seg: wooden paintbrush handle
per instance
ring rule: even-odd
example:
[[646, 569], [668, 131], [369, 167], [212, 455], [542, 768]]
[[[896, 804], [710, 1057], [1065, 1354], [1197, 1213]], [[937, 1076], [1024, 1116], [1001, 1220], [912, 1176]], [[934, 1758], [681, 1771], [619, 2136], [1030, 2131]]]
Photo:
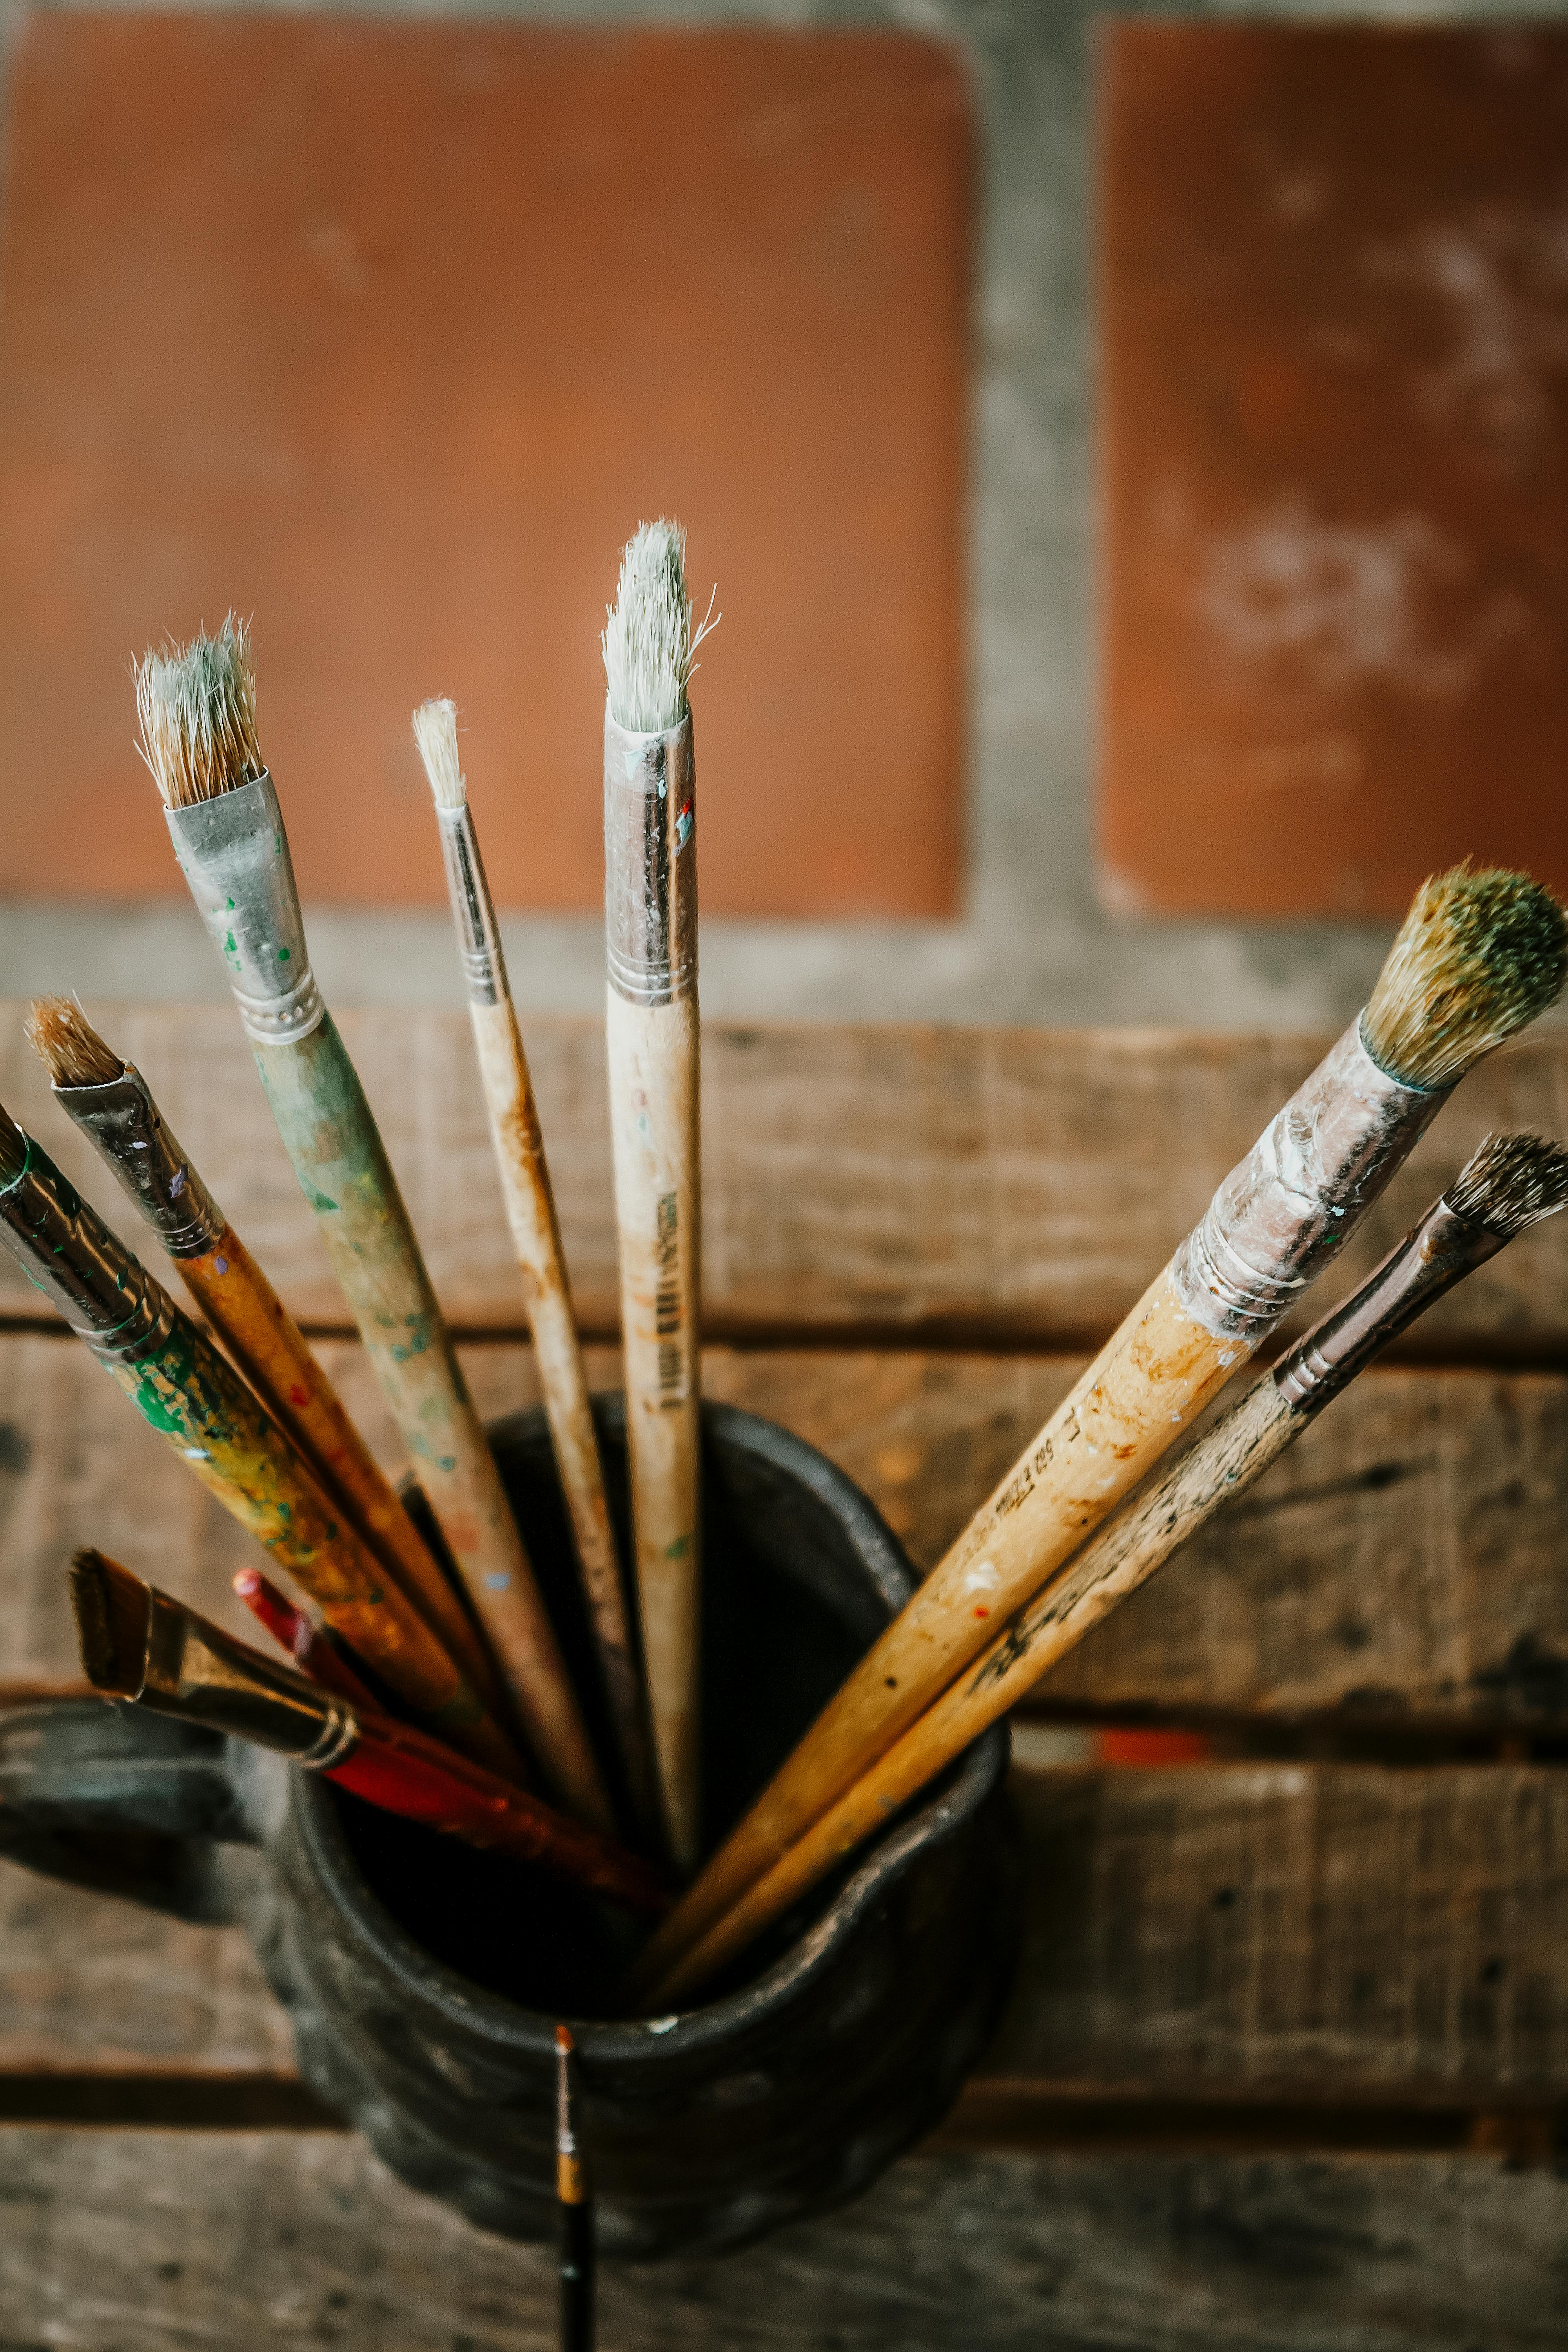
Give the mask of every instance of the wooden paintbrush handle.
[[596, 1642], [602, 1675], [619, 1748], [639, 1820], [650, 1832], [658, 1824], [657, 1791], [637, 1664], [551, 1183], [523, 1044], [511, 999], [504, 994], [492, 1003], [470, 1002], [470, 1012], [494, 1147], [511, 1235], [522, 1278], [542, 1398]]
[[492, 1665], [458, 1601], [370, 1451], [299, 1327], [239, 1236], [226, 1223], [214, 1247], [201, 1255], [174, 1261], [184, 1283], [247, 1376], [315, 1472], [326, 1492], [339, 1500], [371, 1550], [422, 1615], [493, 1712], [500, 1696]]
[[613, 1826], [610, 1807], [553, 1633], [477, 1412], [472, 1404], [385, 1150], [349, 1056], [329, 1015], [299, 1042], [254, 1046], [275, 1117], [412, 1462], [491, 1645], [518, 1717], [543, 1777], [571, 1810], [601, 1829]]
[[100, 1358], [147, 1422], [163, 1434], [227, 1510], [253, 1532], [286, 1572], [319, 1604], [328, 1622], [406, 1704], [445, 1738], [505, 1775], [515, 1769], [514, 1750], [412, 1604], [389, 1580], [238, 1375], [195, 1328], [181, 1316], [166, 1344], [129, 1362], [105, 1355]]
[[656, 1005], [635, 1004], [609, 987], [606, 1021], [636, 1565], [651, 1722], [668, 1832], [676, 1862], [690, 1867], [700, 1851], [700, 1353], [699, 1024], [694, 996]]
[[952, 1549], [857, 1667], [756, 1803], [709, 1864], [655, 1938], [635, 1981], [639, 1991], [672, 1967], [905, 1730], [1140, 1479], [1243, 1361], [1249, 1350], [1240, 1339], [1216, 1339], [1183, 1308], [1164, 1271], [982, 1507]]
[[1118, 1515], [1077, 1553], [1063, 1573], [1012, 1620], [968, 1672], [951, 1685], [886, 1753], [647, 1990], [647, 2000], [662, 2007], [685, 1998], [735, 1956], [958, 1757], [1123, 1599], [1145, 1581], [1227, 1503], [1248, 1488], [1308, 1425], [1313, 1415], [1292, 1409], [1266, 1374], [1141, 1502]]

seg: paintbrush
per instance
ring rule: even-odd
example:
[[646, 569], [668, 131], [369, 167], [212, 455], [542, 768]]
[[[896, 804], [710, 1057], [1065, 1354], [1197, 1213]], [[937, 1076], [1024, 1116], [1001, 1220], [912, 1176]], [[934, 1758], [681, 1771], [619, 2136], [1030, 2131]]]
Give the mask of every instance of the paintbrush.
[[1568, 1152], [1532, 1135], [1489, 1136], [1443, 1195], [1372, 1275], [1198, 1436], [1176, 1465], [1099, 1530], [1046, 1591], [1001, 1629], [980, 1657], [650, 1990], [660, 2007], [689, 1995], [786, 1911], [1021, 1698], [1041, 1675], [1223, 1509], [1247, 1491], [1369, 1363], [1453, 1286], [1524, 1231], [1568, 1204]]
[[135, 675], [144, 757], [160, 790], [178, 860], [223, 961], [283, 1141], [321, 1232], [415, 1471], [491, 1645], [520, 1723], [544, 1778], [574, 1812], [608, 1827], [609, 1806], [555, 1639], [370, 1107], [311, 973], [279, 797], [258, 751], [253, 663], [247, 631], [229, 615], [217, 635], [144, 657]]
[[55, 1097], [103, 1158], [173, 1259], [184, 1284], [257, 1392], [380, 1564], [418, 1610], [493, 1714], [500, 1703], [492, 1666], [458, 1598], [373, 1456], [291, 1315], [214, 1199], [183, 1148], [165, 1125], [145, 1078], [114, 1052], [70, 999], [35, 998], [25, 1026], [29, 1041], [49, 1072]]
[[0, 1240], [144, 1417], [227, 1510], [252, 1532], [405, 1705], [452, 1741], [501, 1770], [511, 1768], [511, 1747], [414, 1607], [386, 1576], [241, 1377], [61, 1174], [47, 1154], [0, 1109]]
[[1039, 1591], [1237, 1371], [1342, 1245], [1467, 1070], [1555, 999], [1568, 967], [1568, 926], [1554, 899], [1523, 876], [1461, 868], [1426, 884], [1416, 896], [1367, 1006], [1218, 1190], [1202, 1221], [885, 1633], [876, 1643], [654, 1939], [635, 1979], [638, 1995], [658, 1981], [915, 1720], [989, 1640], [995, 1627]]
[[319, 1686], [354, 1704], [375, 1705], [374, 1696], [334, 1641], [290, 1601], [258, 1570], [248, 1567], [235, 1573], [231, 1590], [289, 1657], [299, 1671]]
[[557, 2024], [554, 2033], [557, 2083], [557, 2148], [558, 2265], [560, 2286], [560, 2352], [594, 2352], [595, 2240], [593, 2210], [580, 2144], [574, 2039], [568, 2025]]
[[548, 1167], [524, 1047], [507, 979], [503, 951], [458, 754], [455, 707], [449, 699], [427, 700], [414, 715], [414, 734], [432, 791], [496, 1160], [522, 1286], [543, 1401], [610, 1715], [636, 1816], [646, 1832], [657, 1830], [657, 1798], [644, 1706]]
[[690, 1868], [700, 1853], [700, 1138], [694, 740], [688, 688], [703, 627], [694, 630], [684, 575], [684, 533], [665, 521], [643, 526], [625, 549], [616, 599], [602, 641], [608, 688], [605, 728], [606, 1034], [636, 1575], [648, 1703], [666, 1832], [677, 1864]]
[[584, 1888], [650, 1913], [661, 1909], [668, 1899], [655, 1873], [642, 1861], [374, 1707], [330, 1693], [226, 1633], [94, 1549], [77, 1552], [68, 1575], [84, 1670], [99, 1693], [256, 1743], [327, 1778], [383, 1810], [533, 1865]]

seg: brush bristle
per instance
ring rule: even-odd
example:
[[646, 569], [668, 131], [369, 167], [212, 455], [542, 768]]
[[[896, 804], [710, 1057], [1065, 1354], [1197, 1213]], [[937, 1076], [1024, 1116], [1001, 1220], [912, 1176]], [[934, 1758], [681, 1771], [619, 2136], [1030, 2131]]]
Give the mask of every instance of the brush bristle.
[[458, 741], [456, 705], [449, 698], [434, 698], [422, 704], [413, 715], [413, 731], [437, 809], [458, 811], [466, 805], [466, 782], [461, 772]]
[[58, 1087], [79, 1087], [110, 1084], [122, 1076], [125, 1066], [72, 1000], [58, 996], [45, 996], [33, 999], [23, 1026], [27, 1041], [47, 1070], [53, 1085]]
[[151, 1589], [134, 1575], [93, 1549], [77, 1551], [68, 1570], [69, 1591], [84, 1671], [95, 1689], [109, 1696], [135, 1697], [143, 1686], [152, 1602]]
[[26, 1163], [29, 1139], [0, 1106], [0, 1190], [9, 1189], [22, 1174]]
[[1568, 976], [1568, 920], [1553, 898], [1526, 875], [1503, 869], [1471, 870], [1468, 863], [1426, 882], [1418, 891], [1362, 1017], [1362, 1034], [1368, 1052], [1386, 1074], [1410, 1087], [1434, 1091], [1448, 1088], [1478, 1060], [1515, 1034], [1555, 1000]]
[[1508, 1239], [1560, 1211], [1568, 1203], [1568, 1153], [1558, 1144], [1529, 1133], [1489, 1134], [1443, 1197], [1447, 1206], [1457, 1213]]
[[632, 732], [661, 732], [679, 725], [689, 711], [688, 691], [698, 647], [716, 619], [706, 619], [694, 629], [684, 570], [685, 531], [678, 524], [664, 520], [641, 526], [624, 550], [615, 608], [607, 610], [607, 625], [602, 638], [611, 716], [618, 725]]
[[264, 772], [257, 739], [254, 666], [247, 627], [230, 612], [215, 637], [201, 633], [184, 647], [172, 645], [160, 653], [150, 648], [134, 672], [142, 753], [167, 807], [187, 807], [240, 787]]

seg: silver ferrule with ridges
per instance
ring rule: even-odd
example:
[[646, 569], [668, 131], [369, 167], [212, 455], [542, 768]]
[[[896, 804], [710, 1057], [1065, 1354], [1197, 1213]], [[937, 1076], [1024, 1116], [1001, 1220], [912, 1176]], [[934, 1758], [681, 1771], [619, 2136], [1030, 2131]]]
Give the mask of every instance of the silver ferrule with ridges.
[[294, 1671], [243, 1643], [155, 1588], [150, 1588], [151, 1608], [142, 1685], [135, 1696], [139, 1703], [262, 1745], [312, 1770], [330, 1769], [344, 1761], [358, 1743], [361, 1729], [353, 1711]]
[[461, 961], [470, 1003], [493, 1006], [508, 995], [503, 952], [498, 925], [479, 848], [471, 814], [466, 803], [457, 810], [437, 806], [437, 814]]
[[0, 1236], [34, 1283], [96, 1355], [107, 1361], [131, 1361], [162, 1348], [174, 1330], [177, 1309], [165, 1291], [82, 1198], [40, 1147], [28, 1138], [26, 1162], [19, 1178], [0, 1195]]
[[175, 1259], [200, 1256], [215, 1246], [225, 1226], [222, 1213], [162, 1118], [144, 1077], [128, 1064], [118, 1078], [93, 1086], [54, 1086], [54, 1096], [79, 1129], [87, 1135], [158, 1235], [167, 1253]]
[[199, 911], [221, 955], [246, 1031], [255, 1043], [296, 1043], [311, 1034], [323, 1017], [323, 1004], [310, 968], [286, 833], [271, 775], [265, 771], [256, 780], [207, 800], [165, 811], [176, 854]]
[[1445, 1291], [1505, 1246], [1505, 1237], [1459, 1214], [1439, 1199], [1419, 1225], [1393, 1250], [1365, 1283], [1282, 1357], [1273, 1371], [1278, 1390], [1293, 1407], [1320, 1409]]
[[1188, 1312], [1214, 1336], [1258, 1342], [1278, 1322], [1343, 1244], [1447, 1097], [1406, 1087], [1384, 1073], [1364, 1047], [1358, 1021], [1348, 1030], [1215, 1193], [1203, 1219], [1180, 1247], [1172, 1268], [1173, 1286]]
[[605, 733], [605, 946], [609, 981], [619, 994], [633, 1003], [656, 1005], [695, 995], [697, 985], [697, 908], [693, 730], [689, 713], [678, 727], [659, 733], [637, 733], [619, 727], [606, 709]]

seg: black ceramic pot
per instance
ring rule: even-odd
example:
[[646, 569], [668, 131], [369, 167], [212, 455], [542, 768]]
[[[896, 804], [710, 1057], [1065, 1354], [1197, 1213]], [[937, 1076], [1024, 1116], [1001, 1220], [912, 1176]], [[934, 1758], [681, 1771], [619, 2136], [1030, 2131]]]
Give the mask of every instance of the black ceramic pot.
[[[1019, 1915], [1015, 1851], [1003, 1788], [1008, 1740], [998, 1726], [689, 2014], [631, 2022], [615, 2013], [625, 1946], [607, 1914], [536, 1875], [400, 1822], [273, 1759], [166, 1720], [88, 1703], [18, 1714], [0, 1734], [0, 1849], [37, 1866], [201, 1918], [244, 1916], [273, 1987], [291, 2011], [301, 2072], [323, 2100], [359, 2126], [393, 2171], [493, 2231], [539, 2239], [553, 2231], [553, 2023], [568, 2018], [580, 2049], [584, 2123], [604, 2253], [634, 2257], [723, 2251], [855, 2195], [942, 2115], [995, 2025], [1015, 1964]], [[704, 1764], [713, 1838], [744, 1808], [912, 1586], [908, 1559], [871, 1505], [834, 1465], [795, 1436], [733, 1407], [704, 1406]], [[491, 1440], [568, 1655], [580, 1665], [588, 1643], [542, 1413], [497, 1423]], [[625, 1517], [625, 1431], [617, 1400], [597, 1406], [612, 1508]], [[265, 1866], [237, 1870], [216, 1850], [224, 1840], [260, 1846]]]

